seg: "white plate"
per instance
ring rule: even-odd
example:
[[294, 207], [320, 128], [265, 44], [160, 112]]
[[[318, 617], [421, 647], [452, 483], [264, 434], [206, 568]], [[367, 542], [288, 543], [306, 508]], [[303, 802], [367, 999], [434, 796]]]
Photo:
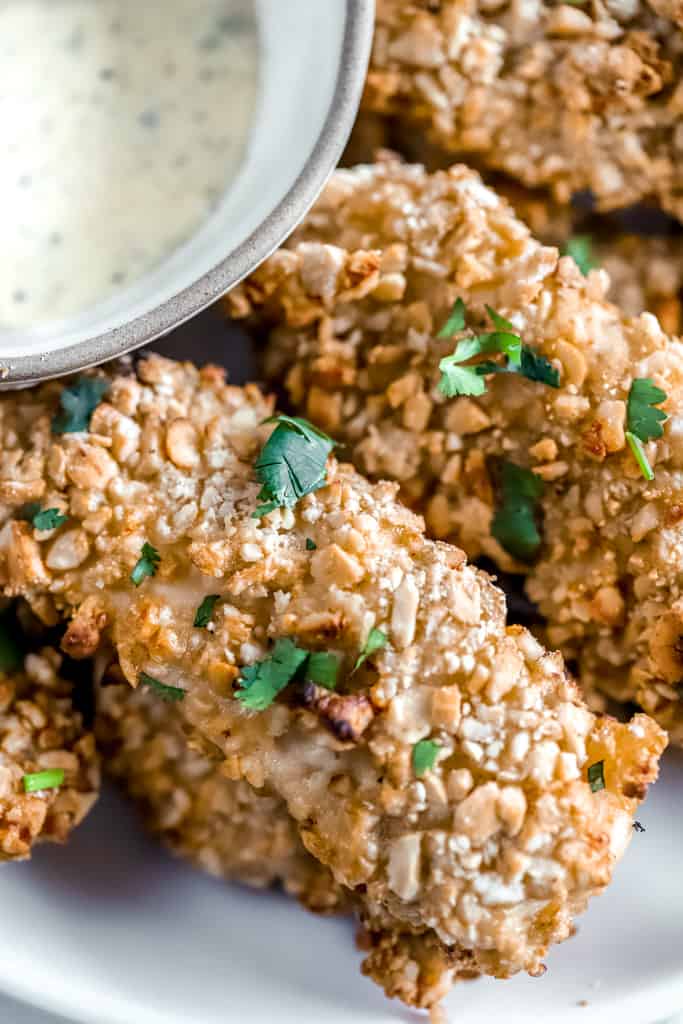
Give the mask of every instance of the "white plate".
[[[349, 1024], [386, 1024], [419, 1019], [361, 977], [350, 921], [314, 918], [277, 893], [254, 893], [207, 878], [175, 862], [139, 833], [131, 812], [115, 794], [108, 794], [68, 848], [41, 848], [31, 863], [5, 866], [0, 875], [0, 988], [30, 1003], [88, 1024]], [[683, 755], [669, 754], [661, 778], [640, 814], [647, 833], [637, 834], [611, 888], [580, 921], [578, 936], [552, 951], [544, 978], [473, 982], [457, 987], [446, 1003], [450, 1018], [460, 1024], [551, 1022], [555, 1024], [646, 1024], [683, 1008], [683, 816], [680, 812], [683, 789]]]

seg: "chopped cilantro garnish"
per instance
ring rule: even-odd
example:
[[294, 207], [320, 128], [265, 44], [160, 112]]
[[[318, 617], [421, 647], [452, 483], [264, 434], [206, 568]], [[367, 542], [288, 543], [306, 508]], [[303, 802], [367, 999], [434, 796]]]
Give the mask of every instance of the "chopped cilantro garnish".
[[23, 776], [23, 784], [25, 793], [32, 793], [43, 790], [57, 788], [62, 785], [64, 778], [64, 769], [55, 769], [32, 773], [28, 773]]
[[152, 577], [156, 574], [160, 560], [160, 554], [153, 546], [146, 542], [142, 546], [141, 556], [134, 567], [130, 575], [130, 579], [136, 587], [140, 586], [146, 577]]
[[58, 434], [88, 431], [91, 417], [109, 386], [108, 382], [100, 378], [82, 376], [71, 385], [63, 389], [60, 396], [61, 411], [55, 415], [52, 421], [52, 432]]
[[281, 415], [266, 421], [278, 423], [255, 463], [256, 477], [263, 486], [258, 496], [261, 503], [253, 514], [257, 519], [280, 507], [291, 507], [302, 497], [326, 485], [326, 460], [336, 444], [333, 440], [303, 419]]
[[637, 378], [632, 381], [627, 404], [627, 424], [628, 430], [642, 441], [659, 438], [663, 435], [663, 424], [668, 418], [667, 414], [656, 406], [664, 402], [667, 397], [666, 392], [655, 385], [650, 378]]
[[216, 604], [220, 599], [220, 595], [207, 595], [198, 607], [194, 619], [193, 625], [198, 628], [203, 628], [207, 626], [211, 620]]
[[[486, 392], [486, 384], [481, 378], [491, 373], [515, 372], [535, 381], [559, 388], [559, 373], [545, 357], [537, 353], [530, 347], [523, 344], [512, 323], [487, 306], [487, 313], [497, 330], [478, 334], [474, 334], [459, 341], [454, 352], [440, 361], [439, 367], [441, 374], [438, 386], [440, 391], [449, 398], [458, 395], [480, 396]], [[461, 304], [459, 318], [455, 318], [455, 309], [446, 327], [439, 333], [439, 337], [449, 336], [456, 331], [451, 329], [452, 323], [458, 323], [457, 331], [464, 328], [465, 307]], [[488, 361], [471, 366], [460, 365], [473, 358], [485, 354], [499, 354], [506, 357], [506, 364]]]
[[491, 532], [505, 550], [519, 560], [527, 562], [532, 560], [541, 544], [541, 537], [536, 523], [538, 502], [543, 493], [543, 481], [529, 470], [505, 460], [502, 465], [500, 485], [501, 489], [501, 500], [492, 522]]
[[36, 512], [32, 518], [32, 525], [39, 530], [49, 530], [57, 528], [67, 522], [69, 517], [61, 513], [55, 508], [48, 509]]
[[21, 667], [24, 657], [24, 653], [17, 639], [19, 632], [14, 625], [11, 613], [9, 617], [6, 613], [0, 620], [0, 672], [11, 672]]
[[310, 538], [306, 538], [305, 546], [307, 551], [316, 551], [317, 547], [316, 543]]
[[466, 367], [458, 366], [457, 352], [445, 357], [440, 361], [439, 366], [442, 375], [438, 384], [439, 391], [447, 397], [454, 397], [460, 395], [480, 396], [486, 392], [486, 384], [477, 367]]
[[604, 761], [602, 760], [589, 766], [587, 772], [587, 778], [592, 792], [595, 793], [601, 790], [605, 789], [604, 768]]
[[294, 678], [309, 656], [309, 652], [298, 647], [294, 641], [289, 638], [280, 638], [276, 642], [272, 653], [262, 661], [243, 668], [239, 683], [241, 688], [236, 692], [237, 699], [241, 701], [245, 707], [258, 711], [266, 710], [273, 702], [277, 696]]
[[455, 302], [448, 319], [437, 335], [438, 338], [448, 338], [461, 331], [465, 328], [467, 312], [465, 305], [462, 299], [458, 298]]
[[527, 345], [522, 345], [520, 373], [530, 380], [542, 383], [554, 388], [560, 388], [560, 378], [559, 371], [543, 356], [537, 353]]
[[[572, 258], [583, 275], [587, 276], [590, 270], [598, 266], [593, 256], [592, 249], [592, 241], [590, 235], [579, 235], [571, 238], [560, 248], [561, 255], [568, 256]], [[569, 2], [577, 4], [586, 2], [584, 0], [569, 0]]]
[[355, 672], [372, 654], [385, 647], [387, 643], [387, 636], [383, 631], [377, 628], [373, 628], [370, 632], [363, 648], [355, 663], [353, 671]]
[[631, 450], [640, 469], [642, 476], [648, 481], [654, 480], [654, 473], [647, 457], [642, 441], [636, 435], [629, 431], [625, 431], [626, 440]]
[[152, 689], [163, 700], [170, 703], [182, 701], [185, 696], [185, 691], [181, 688], [165, 684], [145, 672], [140, 672], [140, 683]]
[[311, 652], [306, 663], [305, 676], [310, 681], [331, 690], [336, 688], [339, 666], [339, 660], [335, 654], [324, 652]]
[[654, 475], [642, 443], [652, 439], [660, 438], [663, 434], [663, 423], [669, 418], [664, 411], [656, 407], [667, 399], [666, 392], [656, 386], [650, 378], [636, 378], [632, 381], [627, 403], [627, 424], [626, 439], [645, 479], [652, 480]]
[[441, 748], [439, 743], [433, 740], [421, 740], [414, 745], [412, 753], [412, 760], [413, 770], [416, 777], [420, 778], [434, 767], [438, 753]]

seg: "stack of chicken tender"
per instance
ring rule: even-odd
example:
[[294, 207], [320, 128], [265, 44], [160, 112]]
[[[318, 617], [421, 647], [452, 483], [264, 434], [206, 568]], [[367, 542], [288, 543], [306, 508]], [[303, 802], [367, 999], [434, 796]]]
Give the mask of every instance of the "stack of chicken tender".
[[[483, 975], [542, 974], [550, 946], [569, 937], [590, 898], [604, 890], [633, 833], [633, 822], [667, 741], [683, 740], [683, 596], [679, 583], [683, 549], [683, 347], [679, 341], [683, 245], [679, 231], [683, 36], [676, 4], [466, 4], [459, 0], [378, 0], [375, 46], [363, 106], [346, 161], [291, 239], [225, 299], [224, 310], [251, 332], [286, 415], [257, 386], [233, 387], [219, 370], [149, 356], [0, 397], [0, 584], [45, 629], [61, 628], [61, 652], [91, 663], [97, 710], [90, 732], [59, 675], [61, 654], [46, 647], [0, 679], [0, 858], [27, 857], [33, 841], [64, 838], [95, 799], [99, 759], [137, 805], [147, 826], [177, 855], [214, 875], [261, 888], [278, 883], [311, 911], [354, 914], [361, 926], [362, 969], [390, 995], [434, 1014], [454, 982]], [[481, 559], [517, 577], [543, 618], [533, 632], [509, 620], [505, 594], [476, 562]], [[60, 786], [27, 793], [24, 780], [58, 763], [66, 769]], [[65, 388], [87, 404], [84, 421], [64, 430]], [[273, 454], [282, 438], [310, 455], [296, 470]], [[49, 524], [26, 513], [28, 504], [59, 513]], [[605, 712], [610, 699], [625, 706], [621, 722]], [[287, 475], [288, 490], [273, 489], [274, 472]]]

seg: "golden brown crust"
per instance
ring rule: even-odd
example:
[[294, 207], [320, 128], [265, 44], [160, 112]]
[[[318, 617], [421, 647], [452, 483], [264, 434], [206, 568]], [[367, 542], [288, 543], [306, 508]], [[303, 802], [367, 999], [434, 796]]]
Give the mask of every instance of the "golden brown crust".
[[[683, 406], [683, 347], [665, 335], [652, 314], [628, 318], [606, 300], [607, 275], [599, 270], [584, 278], [571, 260], [536, 242], [508, 206], [464, 167], [429, 175], [423, 169], [394, 162], [337, 173], [320, 202], [289, 243], [247, 281], [236, 297], [273, 325], [267, 361], [271, 375], [285, 378], [293, 405], [315, 420], [324, 408], [328, 429], [349, 445], [356, 466], [370, 475], [399, 481], [405, 501], [423, 512], [431, 535], [456, 541], [472, 558], [484, 554], [505, 568], [528, 573], [528, 591], [548, 620], [548, 641], [579, 662], [582, 685], [626, 701], [636, 699], [666, 727], [676, 742], [683, 741], [683, 708], [677, 687], [683, 680], [678, 648], [683, 625], [679, 604], [682, 518], [680, 411]], [[440, 359], [453, 351], [455, 340], [436, 337], [457, 296], [466, 301], [475, 328], [487, 323], [485, 303], [512, 320], [526, 343], [549, 359], [561, 374], [558, 390], [511, 374], [496, 374], [483, 397], [445, 398], [438, 389]], [[498, 498], [494, 469], [501, 457], [531, 469], [544, 481], [542, 549], [533, 567], [517, 564], [490, 533]], [[664, 407], [670, 416], [662, 441], [646, 445], [656, 473], [652, 484], [644, 480], [625, 440], [626, 401], [634, 377], [652, 378], [669, 395]], [[379, 266], [349, 294], [347, 267], [369, 251]]]
[[[0, 861], [27, 859], [35, 842], [65, 842], [71, 830], [80, 823], [96, 801], [99, 790], [99, 762], [93, 735], [84, 729], [81, 716], [72, 706], [72, 686], [58, 676], [61, 658], [57, 652], [48, 648], [39, 653], [27, 655], [23, 671], [10, 674], [0, 673]], [[25, 775], [55, 769], [64, 770], [64, 781], [60, 787], [25, 793], [23, 781]]]
[[[0, 571], [12, 592], [50, 596], [63, 613], [75, 613], [93, 595], [101, 599], [108, 634], [128, 681], [137, 685], [141, 672], [186, 691], [179, 708], [190, 726], [223, 754], [227, 776], [276, 794], [285, 802], [307, 850], [331, 871], [337, 883], [354, 890], [371, 930], [407, 932], [473, 956], [481, 970], [500, 976], [537, 969], [550, 944], [570, 935], [572, 919], [605, 884], [629, 840], [636, 799], [624, 789], [625, 778], [653, 778], [665, 737], [645, 715], [624, 726], [597, 718], [585, 707], [559, 656], [548, 654], [524, 629], [506, 625], [504, 598], [486, 575], [467, 565], [461, 551], [425, 540], [421, 521], [397, 502], [393, 485], [369, 483], [348, 467], [328, 461], [328, 485], [287, 508], [254, 519], [258, 491], [253, 462], [272, 426], [261, 423], [270, 408], [255, 388], [231, 389], [211, 375], [156, 357], [139, 363], [136, 376], [114, 376], [86, 434], [49, 436], [60, 384], [0, 397], [6, 466], [0, 480], [41, 481], [46, 501], [69, 510], [70, 522], [49, 536], [7, 528]], [[372, 721], [337, 740], [314, 713], [286, 694], [263, 712], [252, 712], [233, 696], [242, 668], [266, 657], [273, 641], [287, 637], [339, 657], [339, 695], [372, 705]], [[382, 281], [381, 261], [361, 253], [342, 262], [343, 302], [351, 311], [372, 280]], [[606, 747], [605, 730], [619, 754], [601, 792], [592, 792], [586, 776], [594, 752]], [[160, 551], [159, 571], [136, 588], [129, 577], [146, 541]], [[435, 762], [422, 779], [414, 776], [413, 747], [427, 737], [438, 743]], [[209, 629], [194, 628], [196, 608], [207, 593], [221, 595]], [[383, 631], [387, 644], [352, 672], [372, 627]], [[191, 414], [193, 431], [176, 436], [169, 428]], [[476, 200], [480, 186], [462, 174], [463, 188]], [[638, 735], [637, 770], [632, 764], [629, 735]], [[328, 287], [316, 259], [311, 279]], [[27, 556], [20, 567], [13, 551], [20, 541]], [[311, 323], [319, 319], [320, 299], [313, 298]]]
[[215, 876], [260, 888], [279, 884], [311, 910], [322, 913], [339, 912], [349, 903], [349, 897], [333, 880], [329, 872], [304, 850], [294, 823], [280, 799], [256, 792], [245, 781], [230, 781], [222, 771], [220, 751], [212, 750], [197, 737], [188, 737], [181, 712], [175, 705], [162, 702], [156, 694], [142, 688], [135, 690], [110, 670], [98, 691], [98, 707], [95, 730], [106, 772], [119, 782], [141, 811], [146, 827], [176, 855]]
[[412, 0], [379, 0], [373, 54], [364, 100], [365, 110], [396, 116], [406, 137], [423, 128], [434, 142], [454, 156], [471, 157], [488, 167], [504, 171], [529, 187], [549, 186], [564, 204], [575, 191], [590, 189], [603, 209], [616, 208], [650, 197], [681, 219], [680, 122], [682, 97], [683, 37], [680, 26], [680, 5], [663, 0], [651, 6], [646, 2], [581, 5], [542, 3], [529, 7], [507, 2], [491, 5], [468, 0]]

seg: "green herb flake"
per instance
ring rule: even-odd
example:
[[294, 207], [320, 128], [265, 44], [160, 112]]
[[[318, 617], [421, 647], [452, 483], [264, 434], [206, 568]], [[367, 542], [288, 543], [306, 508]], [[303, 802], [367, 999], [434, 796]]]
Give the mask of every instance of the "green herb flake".
[[149, 543], [145, 542], [142, 547], [141, 556], [134, 567], [130, 575], [130, 579], [136, 587], [140, 586], [146, 577], [152, 577], [156, 574], [161, 557], [158, 551]]
[[632, 381], [627, 404], [627, 424], [628, 430], [642, 441], [661, 438], [663, 434], [663, 424], [668, 418], [667, 414], [662, 410], [656, 407], [665, 401], [667, 397], [666, 392], [656, 386], [650, 378], [637, 378]]
[[557, 389], [560, 385], [560, 375], [558, 370], [543, 356], [539, 354], [527, 345], [522, 345], [521, 362], [519, 372], [529, 380], [541, 383]]
[[108, 382], [100, 378], [82, 376], [71, 385], [63, 389], [60, 396], [61, 411], [55, 415], [52, 421], [52, 433], [59, 434], [87, 431], [89, 427], [91, 416], [109, 387]]
[[647, 457], [642, 441], [636, 435], [629, 431], [625, 431], [625, 436], [628, 444], [640, 469], [642, 476], [648, 481], [654, 480], [654, 473]]
[[437, 338], [449, 338], [461, 331], [465, 328], [467, 312], [466, 307], [462, 299], [458, 298], [455, 302], [448, 319], [444, 325], [437, 334]]
[[529, 470], [508, 461], [502, 463], [501, 482], [501, 500], [492, 522], [491, 532], [505, 550], [520, 561], [529, 562], [534, 558], [541, 544], [541, 537], [536, 522], [539, 502], [544, 489], [542, 480]]
[[439, 368], [442, 375], [438, 384], [439, 391], [447, 397], [454, 397], [459, 395], [480, 396], [486, 392], [486, 384], [477, 367], [463, 367], [457, 365], [456, 353], [452, 355], [445, 357], [439, 362]]
[[23, 781], [24, 791], [28, 793], [57, 788], [61, 786], [64, 780], [64, 769], [55, 769], [32, 773], [24, 774]]
[[310, 538], [306, 538], [305, 546], [307, 551], [313, 551], [317, 550], [317, 546], [315, 542]]
[[220, 599], [220, 595], [207, 595], [198, 607], [194, 619], [193, 626], [199, 628], [205, 628], [210, 622], [214, 612], [215, 606]]
[[309, 652], [298, 647], [294, 641], [289, 638], [280, 638], [276, 642], [272, 653], [262, 661], [243, 668], [239, 682], [240, 688], [236, 693], [236, 697], [246, 707], [256, 711], [266, 710], [273, 702], [277, 696], [294, 678], [309, 657]]
[[181, 688], [165, 684], [145, 672], [141, 672], [139, 678], [141, 684], [151, 689], [164, 701], [170, 703], [179, 702], [184, 699], [186, 691]]
[[353, 671], [355, 672], [371, 655], [385, 647], [388, 641], [386, 634], [381, 630], [377, 628], [373, 628], [370, 632], [363, 648], [355, 663]]
[[0, 618], [0, 672], [12, 672], [22, 667], [25, 652], [20, 645], [16, 637], [20, 634], [15, 625], [11, 613]]
[[[594, 258], [592, 250], [592, 238], [588, 235], [579, 235], [571, 238], [560, 248], [561, 255], [571, 257], [583, 275], [587, 276], [590, 270], [596, 268], [599, 264]], [[579, 5], [585, 2], [585, 0], [569, 0], [569, 2]]]
[[262, 487], [258, 497], [263, 504], [259, 505], [253, 514], [256, 519], [268, 514], [278, 507], [292, 507], [304, 496], [325, 486], [327, 477], [326, 466], [328, 457], [335, 446], [335, 442], [304, 419], [280, 415], [265, 422], [277, 424], [255, 463], [255, 473]]
[[604, 768], [604, 759], [589, 766], [587, 772], [587, 778], [592, 792], [595, 793], [601, 790], [605, 789]]
[[46, 510], [38, 511], [32, 518], [32, 525], [38, 530], [52, 530], [57, 528], [67, 522], [69, 517], [61, 513], [55, 508], [51, 508]]
[[432, 740], [421, 740], [414, 745], [412, 752], [412, 760], [413, 770], [416, 777], [420, 778], [433, 768], [436, 762], [438, 753], [441, 748], [440, 744], [436, 741]]
[[305, 674], [306, 679], [332, 691], [336, 688], [340, 664], [336, 655], [325, 652], [311, 652], [306, 663]]

